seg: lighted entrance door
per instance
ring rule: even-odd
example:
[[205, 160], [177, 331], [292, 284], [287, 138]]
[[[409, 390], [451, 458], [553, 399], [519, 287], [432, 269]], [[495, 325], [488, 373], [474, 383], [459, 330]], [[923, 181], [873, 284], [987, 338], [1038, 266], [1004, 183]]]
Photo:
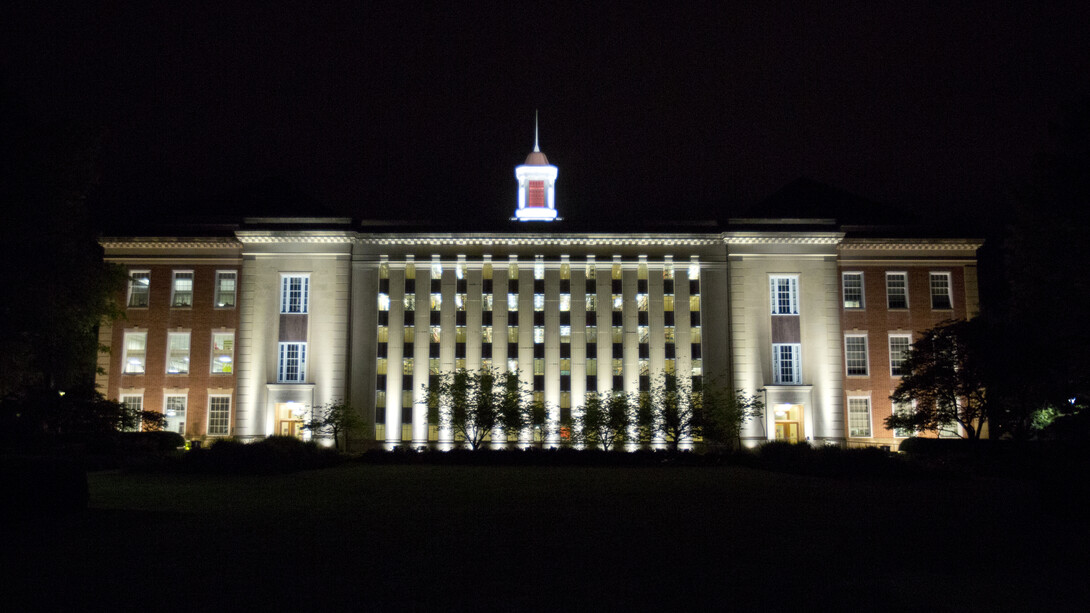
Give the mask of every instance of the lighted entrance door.
[[775, 440], [793, 443], [798, 443], [801, 429], [803, 409], [802, 405], [796, 404], [779, 404], [774, 407], [775, 429]]
[[281, 436], [302, 437], [302, 419], [304, 410], [304, 406], [298, 403], [289, 402], [276, 404], [277, 424], [277, 428], [276, 433]]

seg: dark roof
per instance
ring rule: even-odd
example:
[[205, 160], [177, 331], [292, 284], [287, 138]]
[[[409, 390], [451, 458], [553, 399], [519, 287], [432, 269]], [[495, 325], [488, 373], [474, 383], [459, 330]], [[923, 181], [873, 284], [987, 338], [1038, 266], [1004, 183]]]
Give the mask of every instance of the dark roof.
[[841, 224], [870, 226], [875, 225], [914, 225], [920, 222], [914, 215], [802, 176], [792, 181], [752, 207], [745, 215], [750, 218], [783, 219], [834, 219]]

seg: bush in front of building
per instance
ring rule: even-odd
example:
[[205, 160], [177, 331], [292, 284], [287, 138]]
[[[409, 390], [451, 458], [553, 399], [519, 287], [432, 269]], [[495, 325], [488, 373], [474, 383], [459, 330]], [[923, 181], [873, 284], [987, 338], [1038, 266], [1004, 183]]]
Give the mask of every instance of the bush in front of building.
[[340, 463], [340, 457], [335, 449], [323, 448], [312, 442], [305, 442], [295, 437], [274, 436], [252, 443], [245, 443], [232, 439], [218, 440], [209, 447], [193, 449], [185, 453], [182, 459], [182, 468], [193, 472], [237, 474], [267, 474], [328, 467]]
[[811, 445], [805, 442], [796, 444], [774, 440], [760, 446], [753, 457], [752, 467], [775, 471], [814, 476], [858, 478], [901, 478], [919, 476], [923, 472], [921, 467], [903, 458], [877, 447], [847, 448], [830, 445]]

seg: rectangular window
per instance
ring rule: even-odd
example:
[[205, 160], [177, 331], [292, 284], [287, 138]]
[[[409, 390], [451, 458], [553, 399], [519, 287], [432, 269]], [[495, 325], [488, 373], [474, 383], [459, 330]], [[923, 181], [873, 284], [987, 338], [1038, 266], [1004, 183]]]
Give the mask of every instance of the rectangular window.
[[847, 398], [848, 408], [849, 436], [867, 438], [871, 437], [871, 422], [870, 399], [867, 397], [851, 397]]
[[896, 377], [904, 376], [904, 361], [911, 344], [911, 339], [910, 335], [889, 335], [889, 341], [890, 363], [890, 375]]
[[190, 332], [174, 332], [168, 334], [168, 350], [166, 364], [166, 372], [169, 374], [188, 374], [189, 370], [190, 338]]
[[124, 374], [144, 374], [146, 363], [146, 332], [125, 332], [124, 336], [123, 371]]
[[171, 307], [191, 307], [193, 298], [193, 271], [174, 271], [173, 278]]
[[229, 425], [231, 397], [227, 396], [214, 395], [209, 397], [209, 410], [208, 435], [213, 436], [225, 436], [229, 434]]
[[[915, 413], [915, 408], [913, 402], [895, 402], [893, 405], [893, 415], [900, 415]], [[913, 435], [913, 431], [909, 429], [904, 429], [898, 428], [894, 430], [894, 437], [899, 438], [906, 438]]]
[[[143, 399], [142, 395], [121, 395], [118, 401], [123, 404], [128, 408], [138, 413], [143, 411]], [[137, 431], [141, 429], [140, 421], [139, 417], [133, 428], [133, 431]]]
[[529, 180], [528, 185], [526, 207], [541, 208], [545, 206], [545, 182], [540, 180]]
[[773, 358], [773, 375], [775, 384], [801, 384], [801, 344], [772, 344]]
[[889, 309], [908, 309], [907, 273], [901, 272], [888, 272], [886, 275], [887, 301]]
[[164, 430], [184, 435], [185, 434], [187, 397], [183, 395], [168, 395], [165, 397], [164, 410], [164, 415], [165, 419]]
[[128, 307], [143, 308], [148, 307], [150, 291], [150, 271], [142, 270], [134, 270], [130, 271], [129, 282], [129, 293], [127, 303]]
[[211, 373], [215, 374], [228, 374], [233, 372], [233, 332], [228, 332], [224, 333], [212, 333]]
[[517, 312], [519, 307], [518, 302], [518, 293], [509, 293], [507, 301], [508, 305], [508, 312]]
[[868, 364], [867, 337], [864, 335], [857, 335], [845, 335], [846, 374], [850, 376], [867, 376], [869, 373]]
[[306, 343], [285, 343], [283, 342], [279, 344], [279, 355], [278, 382], [305, 382], [305, 377]]
[[[282, 275], [281, 280], [281, 314], [306, 314], [308, 310], [309, 286], [309, 275]], [[406, 309], [410, 308], [406, 303]]]
[[236, 289], [237, 273], [234, 271], [217, 271], [216, 275], [215, 304], [216, 308], [234, 308], [236, 299]]
[[939, 310], [945, 310], [952, 309], [950, 273], [946, 272], [932, 272], [930, 275], [930, 289], [932, 309]]
[[771, 314], [776, 315], [798, 315], [798, 276], [771, 276], [770, 281], [770, 292]]
[[843, 273], [842, 277], [843, 291], [843, 309], [864, 309], [863, 280], [863, 273], [859, 272], [853, 272], [851, 273]]
[[559, 299], [559, 311], [564, 312], [570, 311], [571, 302], [571, 298], [570, 294], [560, 294]]

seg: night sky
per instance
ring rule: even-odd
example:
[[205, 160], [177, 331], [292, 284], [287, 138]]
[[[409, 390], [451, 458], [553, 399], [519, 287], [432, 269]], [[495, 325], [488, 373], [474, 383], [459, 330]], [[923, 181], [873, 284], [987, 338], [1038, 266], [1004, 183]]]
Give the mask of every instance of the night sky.
[[0, 80], [41, 118], [65, 118], [93, 124], [105, 134], [101, 182], [90, 201], [106, 215], [169, 215], [180, 207], [221, 202], [256, 186], [285, 186], [339, 214], [362, 218], [508, 217], [515, 207], [514, 169], [533, 147], [533, 111], [540, 110], [541, 148], [558, 168], [557, 207], [569, 219], [653, 214], [682, 220], [737, 216], [793, 179], [805, 176], [894, 207], [963, 215], [1001, 205], [1047, 143], [1049, 121], [1057, 120], [1063, 106], [1090, 92], [1090, 10], [1025, 3], [888, 7], [886, 2], [835, 3], [835, 8], [814, 8], [808, 3], [753, 3], [753, 7], [662, 8], [646, 12], [519, 2], [503, 8], [468, 8], [470, 4], [346, 3], [336, 8], [318, 6], [239, 8], [239, 3], [91, 3], [58, 9], [34, 2], [0, 10]]

